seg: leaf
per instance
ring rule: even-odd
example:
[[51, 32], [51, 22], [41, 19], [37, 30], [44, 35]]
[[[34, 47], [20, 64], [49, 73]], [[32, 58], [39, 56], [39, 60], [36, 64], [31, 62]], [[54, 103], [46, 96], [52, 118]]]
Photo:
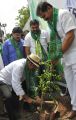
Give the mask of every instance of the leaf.
[[17, 20], [16, 24], [22, 28], [23, 28], [27, 21], [30, 16], [30, 12], [28, 7], [23, 7], [19, 10], [18, 11], [18, 16], [16, 18], [16, 22]]
[[55, 81], [61, 80], [61, 79], [60, 75], [55, 74], [55, 73], [56, 72], [51, 70], [52, 66], [49, 62], [50, 61], [47, 61], [44, 63], [45, 62], [41, 63], [45, 65], [46, 70], [45, 68], [44, 73], [39, 76], [38, 75], [39, 80], [39, 84], [38, 88], [40, 89], [42, 94], [46, 93], [48, 90], [49, 95], [51, 93], [49, 92], [57, 91], [55, 92], [60, 92], [59, 86], [57, 85]]

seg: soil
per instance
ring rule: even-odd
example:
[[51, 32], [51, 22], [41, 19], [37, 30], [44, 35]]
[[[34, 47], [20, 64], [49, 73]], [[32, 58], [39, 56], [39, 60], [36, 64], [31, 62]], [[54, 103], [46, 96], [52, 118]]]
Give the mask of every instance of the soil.
[[[31, 113], [33, 112], [26, 112], [25, 110], [21, 109], [20, 116], [22, 116], [18, 119], [21, 120], [70, 120], [68, 119], [64, 119], [65, 115], [71, 110], [70, 97], [68, 96], [63, 96], [62, 98], [62, 96], [57, 99], [57, 104], [56, 109], [54, 108], [53, 110], [53, 103], [51, 106], [49, 102], [48, 106], [47, 104], [44, 104], [44, 110], [45, 111], [41, 112], [41, 115], [38, 111]], [[9, 120], [8, 117], [7, 115], [7, 117], [3, 116], [0, 115], [0, 120]], [[2, 107], [1, 103], [2, 104], [0, 101], [0, 108], [1, 107]], [[75, 118], [71, 120], [76, 120], [76, 118]], [[54, 115], [53, 112], [57, 113]], [[51, 118], [52, 115], [54, 119]], [[1, 111], [0, 112], [1, 114]], [[0, 109], [1, 110], [1, 108]]]

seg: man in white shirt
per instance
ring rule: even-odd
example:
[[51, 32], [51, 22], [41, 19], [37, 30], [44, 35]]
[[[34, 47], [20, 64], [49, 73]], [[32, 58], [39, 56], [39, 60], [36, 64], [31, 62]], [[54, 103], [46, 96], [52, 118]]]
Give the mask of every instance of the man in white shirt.
[[[59, 57], [56, 50], [55, 54], [56, 53], [54, 58], [53, 60], [53, 64], [56, 64], [58, 59], [60, 59], [60, 58], [63, 53], [63, 60], [64, 69], [65, 77], [67, 84], [67, 85], [71, 99], [72, 110], [71, 111], [67, 116], [67, 117], [71, 119], [75, 117], [76, 115], [76, 91], [75, 93], [76, 89], [76, 26], [75, 21], [72, 14], [67, 10], [61, 9], [57, 9], [52, 6], [52, 5], [47, 2], [40, 2], [37, 7], [37, 15], [39, 16], [48, 22], [49, 28], [50, 26], [51, 31], [52, 35], [51, 33], [52, 38], [56, 39], [56, 42], [55, 41], [54, 39], [54, 42], [56, 43], [57, 41], [56, 37], [59, 36], [61, 38], [62, 44], [63, 45], [59, 46], [60, 50], [59, 48], [60, 53], [62, 53]], [[50, 45], [49, 45], [51, 49], [54, 45], [53, 43], [51, 47], [51, 44], [53, 40], [53, 39], [50, 39]], [[50, 56], [52, 52], [53, 51], [50, 51]]]
[[[12, 90], [13, 88], [13, 90], [18, 97], [19, 100], [23, 100], [25, 102], [30, 103], [35, 102], [35, 100], [26, 95], [26, 94], [23, 88], [22, 87], [21, 83], [22, 83], [25, 77], [26, 85], [26, 90], [28, 94], [30, 92], [28, 91], [32, 88], [30, 87], [32, 80], [31, 82], [32, 76], [32, 74], [31, 74], [33, 70], [33, 74], [39, 66], [40, 62], [40, 58], [37, 55], [33, 54], [29, 54], [31, 55], [27, 56], [27, 59], [23, 59], [25, 58], [18, 60], [17, 60], [4, 67], [0, 72], [0, 90], [1, 90], [3, 94], [6, 99], [5, 100], [5, 106], [8, 113], [9, 119], [12, 120], [17, 120], [17, 119], [15, 115], [14, 102], [13, 104]], [[34, 92], [33, 93], [34, 95]]]
[[30, 23], [30, 27], [31, 31], [25, 36], [24, 46], [25, 48], [25, 52], [26, 56], [30, 54], [31, 53], [35, 53], [36, 54], [41, 58], [43, 59], [41, 60], [47, 60], [47, 53], [48, 45], [50, 38], [50, 37], [47, 31], [45, 30], [41, 30], [39, 27], [39, 21], [35, 19], [33, 20], [31, 20]]
[[[33, 20], [31, 20], [30, 23], [30, 27], [31, 31], [25, 36], [24, 44], [25, 52], [26, 56], [30, 54], [30, 53], [34, 53], [38, 55], [41, 59], [42, 61], [46, 61], [48, 58], [47, 54], [48, 50], [48, 45], [50, 38], [50, 37], [49, 33], [45, 30], [40, 29], [39, 26], [39, 21], [35, 19]], [[42, 74], [44, 69], [45, 69], [44, 66], [45, 65], [40, 65], [39, 70], [39, 74]]]

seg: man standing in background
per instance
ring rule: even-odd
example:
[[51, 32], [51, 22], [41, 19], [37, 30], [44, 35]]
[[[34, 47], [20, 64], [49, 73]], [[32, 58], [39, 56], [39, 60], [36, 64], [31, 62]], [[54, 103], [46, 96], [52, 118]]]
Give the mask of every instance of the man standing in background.
[[12, 36], [4, 42], [2, 52], [2, 54], [4, 65], [5, 66], [14, 61], [18, 59], [24, 58], [23, 57], [23, 44], [21, 39], [22, 29], [19, 27], [14, 27], [12, 31]]
[[[39, 21], [35, 19], [33, 20], [31, 20], [30, 23], [30, 27], [31, 31], [25, 36], [24, 46], [25, 48], [25, 52], [26, 56], [30, 54], [30, 53], [34, 53], [40, 57], [42, 61], [44, 61], [48, 60], [47, 51], [48, 53], [48, 46], [50, 38], [50, 37], [49, 33], [45, 30], [40, 29], [39, 25]], [[43, 73], [44, 67], [45, 66], [41, 64], [39, 68], [39, 74]]]
[[43, 61], [47, 60], [47, 52], [49, 40], [50, 39], [49, 36], [48, 32], [45, 30], [41, 30], [39, 27], [39, 21], [35, 19], [33, 20], [31, 20], [30, 23], [30, 28], [31, 30], [25, 37], [24, 45], [25, 49], [25, 54], [28, 55], [31, 53], [35, 53], [35, 54], [39, 55], [40, 59], [41, 57]]

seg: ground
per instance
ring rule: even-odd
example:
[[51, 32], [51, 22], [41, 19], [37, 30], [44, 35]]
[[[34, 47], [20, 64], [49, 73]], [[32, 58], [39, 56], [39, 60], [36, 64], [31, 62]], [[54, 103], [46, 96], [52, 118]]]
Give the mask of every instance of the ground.
[[[68, 96], [65, 96], [58, 98], [57, 110], [60, 114], [60, 117], [58, 118], [53, 119], [55, 120], [70, 120], [68, 119], [64, 119], [65, 114], [69, 112], [71, 110], [70, 99]], [[37, 112], [33, 112], [35, 113], [29, 112], [31, 113], [24, 111], [26, 110], [21, 109], [20, 115], [22, 116], [18, 119], [21, 120], [52, 120], [49, 118], [49, 114], [46, 113], [44, 115], [44, 113], [41, 114], [41, 118], [39, 117], [39, 113]], [[8, 120], [8, 117], [1, 117], [0, 115], [0, 120]], [[2, 109], [1, 110], [2, 104], [1, 99], [0, 101], [0, 113]], [[45, 109], [46, 107], [47, 106], [49, 109], [50, 107], [49, 106], [51, 105], [46, 105], [45, 104]], [[75, 118], [71, 120], [76, 120], [76, 118]], [[45, 118], [45, 115], [46, 114], [46, 119], [43, 119]], [[51, 112], [50, 111], [50, 113], [51, 113]], [[43, 116], [44, 116], [44, 117], [43, 117]]]

